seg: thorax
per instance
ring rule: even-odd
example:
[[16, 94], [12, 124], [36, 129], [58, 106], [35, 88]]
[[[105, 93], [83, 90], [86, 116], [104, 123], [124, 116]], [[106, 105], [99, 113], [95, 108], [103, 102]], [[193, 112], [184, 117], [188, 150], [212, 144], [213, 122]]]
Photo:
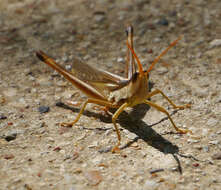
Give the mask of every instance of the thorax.
[[108, 100], [112, 102], [116, 105], [120, 105], [125, 102], [128, 102], [131, 107], [137, 104], [138, 104], [142, 103], [147, 96], [149, 91], [148, 85], [148, 81], [147, 77], [143, 76], [143, 77], [138, 76], [135, 79], [130, 81], [127, 86], [124, 87], [115, 91], [111, 92], [108, 97]]

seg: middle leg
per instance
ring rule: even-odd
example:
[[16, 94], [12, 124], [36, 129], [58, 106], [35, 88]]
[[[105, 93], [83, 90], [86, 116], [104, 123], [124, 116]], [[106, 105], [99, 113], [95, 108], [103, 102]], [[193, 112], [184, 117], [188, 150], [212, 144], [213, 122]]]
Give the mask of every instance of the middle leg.
[[117, 133], [118, 141], [117, 145], [114, 146], [112, 150], [112, 153], [117, 152], [119, 151], [119, 147], [121, 139], [120, 132], [117, 126], [116, 121], [116, 120], [122, 111], [127, 107], [128, 107], [128, 103], [123, 103], [125, 104], [122, 104], [114, 114], [112, 118], [112, 121], [114, 125], [116, 132]]

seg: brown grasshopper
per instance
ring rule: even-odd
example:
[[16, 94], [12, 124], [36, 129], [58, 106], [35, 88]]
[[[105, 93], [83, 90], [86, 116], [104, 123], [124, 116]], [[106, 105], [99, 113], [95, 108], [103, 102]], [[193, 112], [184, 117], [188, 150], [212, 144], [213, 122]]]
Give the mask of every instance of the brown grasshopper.
[[[39, 59], [45, 63], [64, 76], [68, 80], [76, 87], [89, 97], [84, 103], [78, 115], [74, 121], [69, 123], [62, 123], [61, 126], [73, 126], [80, 118], [85, 108], [88, 103], [92, 103], [104, 106], [108, 108], [117, 108], [116, 112], [113, 114], [112, 119], [117, 135], [118, 139], [117, 143], [112, 150], [112, 152], [118, 151], [121, 139], [120, 133], [116, 123], [116, 120], [123, 110], [128, 107], [133, 107], [138, 104], [147, 104], [161, 112], [165, 113], [171, 122], [176, 131], [183, 134], [192, 131], [185, 129], [181, 129], [177, 127], [167, 111], [164, 108], [149, 100], [148, 99], [157, 94], [161, 94], [173, 107], [175, 109], [181, 109], [188, 108], [191, 106], [188, 104], [182, 106], [178, 106], [171, 101], [161, 90], [157, 89], [149, 93], [149, 88], [148, 84], [149, 78], [149, 73], [153, 68], [154, 66], [164, 54], [178, 42], [179, 38], [170, 44], [168, 48], [163, 51], [152, 63], [148, 70], [144, 71], [140, 62], [134, 50], [133, 45], [133, 30], [132, 26], [128, 26], [126, 31], [127, 35], [127, 68], [126, 77], [124, 78], [106, 71], [96, 69], [80, 61], [80, 60], [72, 64], [72, 68], [71, 71], [66, 71], [63, 67], [59, 65], [51, 58], [41, 51], [37, 52], [36, 54]], [[138, 67], [138, 71], [136, 71], [136, 67]]]

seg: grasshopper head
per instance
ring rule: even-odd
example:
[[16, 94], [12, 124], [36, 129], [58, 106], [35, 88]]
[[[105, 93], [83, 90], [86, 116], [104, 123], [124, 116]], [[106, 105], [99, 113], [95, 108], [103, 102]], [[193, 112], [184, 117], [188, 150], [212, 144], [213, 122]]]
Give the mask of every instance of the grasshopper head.
[[[138, 84], [139, 82], [142, 86], [141, 88], [149, 90], [149, 72], [153, 69], [155, 64], [159, 61], [161, 57], [167, 53], [169, 49], [176, 45], [176, 44], [181, 38], [180, 36], [179, 38], [172, 42], [158, 57], [156, 57], [150, 66], [146, 71], [144, 71], [141, 63], [139, 59], [133, 49], [127, 41], [127, 45], [135, 59], [137, 63], [138, 67], [138, 72], [134, 74], [133, 79], [132, 77], [132, 82]], [[130, 29], [132, 30], [133, 29], [129, 27], [129, 29]]]
[[143, 70], [142, 64], [141, 63], [138, 57], [134, 51], [134, 50], [127, 41], [127, 45], [135, 59], [136, 59], [136, 62], [138, 66], [138, 72], [134, 73], [132, 77], [132, 83], [136, 86], [135, 84], [137, 84], [138, 88], [139, 88], [143, 89], [141, 90], [143, 94], [144, 94], [148, 93], [149, 89], [149, 85], [147, 84], [149, 84], [148, 79], [149, 81], [149, 72]]

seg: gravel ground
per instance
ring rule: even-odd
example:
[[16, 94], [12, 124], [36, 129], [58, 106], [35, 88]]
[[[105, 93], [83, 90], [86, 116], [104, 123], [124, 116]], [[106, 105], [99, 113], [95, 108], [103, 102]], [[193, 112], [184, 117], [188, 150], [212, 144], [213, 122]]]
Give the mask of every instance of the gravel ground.
[[[183, 0], [137, 0], [108, 1], [66, 0], [61, 1], [55, 0], [5, 0], [0, 2], [0, 189], [66, 189], [70, 190], [91, 189], [147, 190], [164, 189], [201, 190], [205, 189], [218, 190], [221, 185], [221, 55], [221, 0], [197, 0], [193, 1]], [[145, 105], [137, 106], [133, 109], [126, 110], [118, 119], [122, 137], [122, 149], [120, 153], [113, 154], [108, 150], [116, 143], [117, 138], [111, 122], [111, 117], [106, 115], [99, 109], [95, 109], [93, 105], [89, 105], [78, 123], [72, 128], [59, 127], [61, 122], [74, 120], [79, 110], [79, 106], [69, 107], [67, 103], [71, 101], [75, 103], [83, 101], [87, 98], [63, 78], [36, 58], [35, 51], [40, 49], [46, 52], [67, 68], [76, 56], [92, 66], [101, 68], [120, 75], [124, 75], [124, 69], [126, 49], [125, 40], [125, 26], [129, 23], [133, 24], [135, 32], [135, 45], [136, 51], [146, 69], [153, 59], [174, 40], [182, 35], [182, 40], [162, 58], [151, 73], [150, 78], [154, 88], [159, 88], [177, 104], [192, 103], [191, 109], [174, 111], [161, 96], [152, 97], [152, 101], [156, 102], [167, 109], [178, 126], [192, 130], [193, 134], [180, 135], [176, 133], [165, 115]]]

